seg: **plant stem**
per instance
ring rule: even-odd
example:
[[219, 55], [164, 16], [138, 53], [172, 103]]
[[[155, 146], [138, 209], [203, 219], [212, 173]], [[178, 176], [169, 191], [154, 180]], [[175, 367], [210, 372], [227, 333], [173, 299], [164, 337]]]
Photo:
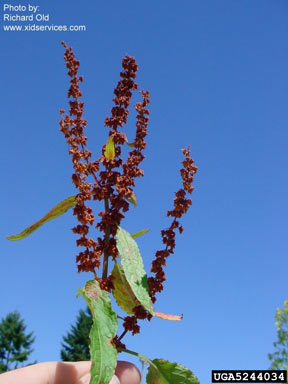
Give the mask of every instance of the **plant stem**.
[[[94, 172], [92, 171], [91, 173], [94, 179], [97, 183], [99, 186], [100, 184], [100, 182]], [[81, 143], [82, 150], [82, 154], [84, 154], [84, 150], [85, 150], [83, 143]], [[86, 163], [89, 164], [88, 158], [87, 160], [86, 158]]]
[[128, 331], [127, 329], [123, 331], [123, 332], [118, 339], [119, 342], [125, 335]]
[[142, 365], [141, 379], [141, 383], [139, 384], [144, 384], [144, 380], [145, 368], [146, 361], [142, 360], [141, 359]]
[[[103, 266], [102, 279], [106, 279], [108, 274], [108, 261], [109, 255], [106, 249], [104, 252]], [[110, 228], [109, 226], [105, 234], [105, 241], [106, 245], [108, 244], [110, 236]], [[108, 198], [105, 198], [104, 200], [105, 208], [105, 212], [108, 213], [109, 211], [109, 203]]]
[[139, 353], [123, 348], [120, 347], [118, 348], [119, 352], [125, 352], [138, 357], [140, 359], [146, 362], [150, 365], [151, 365], [155, 368], [157, 369], [157, 368], [151, 360], [145, 356]]

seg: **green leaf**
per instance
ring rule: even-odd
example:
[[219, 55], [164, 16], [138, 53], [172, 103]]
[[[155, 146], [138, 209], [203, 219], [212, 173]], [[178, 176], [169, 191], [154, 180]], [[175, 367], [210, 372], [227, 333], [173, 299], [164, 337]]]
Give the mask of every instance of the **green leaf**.
[[113, 138], [113, 136], [109, 136], [107, 143], [106, 143], [104, 155], [107, 160], [114, 160], [115, 156], [115, 148]]
[[90, 333], [90, 354], [92, 362], [91, 369], [91, 379], [90, 384], [109, 384], [115, 370], [117, 363], [117, 351], [115, 347], [111, 342], [116, 335], [117, 331], [117, 315], [112, 309], [111, 301], [108, 292], [101, 290], [98, 282], [94, 280], [88, 281], [83, 289], [78, 292], [83, 295], [91, 312], [93, 320], [93, 324]]
[[[133, 314], [133, 308], [141, 304], [137, 299], [132, 290], [126, 278], [122, 267], [115, 261], [114, 267], [111, 274], [114, 278], [113, 281], [114, 288], [112, 292], [115, 299], [118, 305], [128, 314]], [[165, 320], [180, 321], [183, 319], [183, 315], [180, 316], [176, 315], [172, 315], [160, 312], [155, 311], [154, 315], [160, 318]]]
[[150, 229], [144, 229], [144, 230], [137, 232], [131, 235], [134, 239], [143, 235], [150, 231]]
[[20, 240], [28, 236], [33, 232], [36, 230], [45, 223], [60, 216], [66, 212], [69, 209], [76, 205], [76, 201], [75, 196], [72, 196], [67, 198], [59, 203], [53, 208], [43, 217], [32, 225], [28, 227], [20, 233], [16, 235], [8, 236], [6, 236], [7, 239], [13, 241]]
[[146, 272], [145, 272], [142, 258], [137, 244], [131, 235], [126, 231], [119, 226], [116, 234], [117, 244], [117, 248], [119, 252], [124, 274], [134, 294], [143, 307], [149, 311], [154, 316], [154, 312], [151, 299], [149, 295], [148, 285]]
[[154, 359], [150, 365], [146, 379], [148, 384], [200, 384], [200, 382], [196, 376], [187, 368], [177, 363], [172, 363], [166, 360], [162, 359]]
[[146, 377], [146, 382], [149, 384], [200, 384], [200, 382], [196, 376], [187, 368], [178, 363], [172, 363], [166, 360], [162, 359], [155, 359], [151, 361], [150, 359], [140, 353], [125, 349], [126, 348], [119, 348], [119, 351], [128, 353], [137, 357], [150, 365], [148, 369], [148, 373]]
[[114, 278], [113, 282], [114, 288], [112, 292], [115, 299], [118, 305], [128, 314], [133, 314], [133, 308], [140, 304], [133, 292], [129, 284], [126, 279], [123, 269], [116, 261], [114, 267], [111, 274]]
[[131, 197], [127, 198], [125, 198], [127, 201], [134, 205], [134, 208], [136, 208], [137, 204], [137, 198], [135, 193], [133, 191]]

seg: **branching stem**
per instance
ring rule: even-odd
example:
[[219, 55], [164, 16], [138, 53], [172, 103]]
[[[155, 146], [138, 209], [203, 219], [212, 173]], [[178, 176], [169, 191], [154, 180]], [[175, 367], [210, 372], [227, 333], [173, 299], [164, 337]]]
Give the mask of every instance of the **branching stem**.
[[125, 335], [128, 331], [127, 329], [123, 331], [123, 332], [118, 339], [119, 342]]
[[[106, 279], [108, 274], [108, 261], [109, 255], [107, 250], [105, 249], [104, 253], [103, 266], [102, 279]], [[105, 241], [106, 245], [108, 245], [110, 236], [110, 228], [109, 226], [105, 234]], [[109, 211], [109, 203], [108, 198], [105, 198], [104, 200], [105, 208], [105, 212], [108, 213]]]

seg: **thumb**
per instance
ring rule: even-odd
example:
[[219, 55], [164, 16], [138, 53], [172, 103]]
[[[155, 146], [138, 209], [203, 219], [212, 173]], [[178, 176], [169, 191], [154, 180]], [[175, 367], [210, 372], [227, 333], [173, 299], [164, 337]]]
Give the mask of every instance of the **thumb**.
[[[85, 374], [82, 378], [80, 378], [79, 382], [76, 383], [78, 384], [89, 384], [90, 382], [91, 377], [90, 373]], [[115, 375], [113, 375], [112, 380], [111, 378], [110, 384], [120, 384], [120, 382], [119, 378]]]
[[[133, 364], [129, 362], [125, 361], [118, 361], [115, 373], [116, 375], [113, 376], [110, 382], [110, 384], [139, 384], [141, 380], [141, 375], [137, 367]], [[81, 379], [75, 384], [89, 384], [91, 378], [90, 373], [86, 371], [86, 374], [81, 377]]]

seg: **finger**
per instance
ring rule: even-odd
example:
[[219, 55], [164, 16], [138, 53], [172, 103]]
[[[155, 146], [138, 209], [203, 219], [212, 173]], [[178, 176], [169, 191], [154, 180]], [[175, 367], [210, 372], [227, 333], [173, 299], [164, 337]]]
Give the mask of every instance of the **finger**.
[[91, 362], [87, 361], [74, 363], [62, 362], [47, 362], [29, 366], [4, 373], [5, 374], [0, 375], [0, 384], [20, 384], [24, 383], [35, 384], [58, 384], [69, 383], [74, 384], [82, 376], [83, 376], [90, 371]]
[[[78, 384], [86, 384], [84, 380], [88, 379], [87, 383], [89, 383], [89, 373], [91, 365], [91, 362], [87, 361], [70, 363], [66, 362], [51, 362], [41, 363], [22, 368], [2, 374], [0, 376], [0, 384], [20, 384], [24, 383], [35, 384], [61, 384], [65, 383]], [[138, 369], [131, 363], [121, 361], [117, 363], [116, 374], [122, 384], [140, 384], [141, 377]], [[117, 377], [113, 377], [111, 383], [112, 384], [117, 384]]]
[[[75, 383], [72, 384], [89, 384], [90, 382], [91, 376], [89, 372], [88, 374], [85, 374], [82, 378], [81, 376], [80, 380]], [[110, 384], [120, 384], [119, 378], [115, 375], [113, 375], [112, 380], [111, 378]]]
[[141, 379], [141, 375], [137, 367], [133, 364], [129, 362], [123, 361], [118, 361], [115, 373], [118, 377], [120, 381], [121, 384], [140, 384]]
[[72, 363], [64, 362], [58, 362], [53, 368], [52, 366], [49, 384], [75, 384], [77, 383], [82, 384], [86, 383], [81, 380], [79, 381], [80, 378], [90, 373], [91, 363], [90, 361], [83, 361], [81, 362], [70, 362]]
[[[140, 372], [139, 371], [137, 367], [133, 364], [129, 362], [123, 361], [118, 361], [114, 376], [112, 378], [110, 384], [140, 384], [141, 378]], [[90, 378], [90, 374], [88, 373], [83, 377], [76, 383], [74, 384], [89, 384]]]

